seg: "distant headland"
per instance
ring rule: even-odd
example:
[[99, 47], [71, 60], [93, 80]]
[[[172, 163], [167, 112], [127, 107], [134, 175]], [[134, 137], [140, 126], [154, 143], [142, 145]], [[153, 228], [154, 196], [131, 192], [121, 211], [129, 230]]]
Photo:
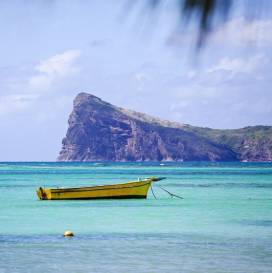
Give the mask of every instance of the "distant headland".
[[63, 146], [58, 157], [58, 161], [250, 161], [255, 162], [272, 161], [272, 126], [254, 126], [237, 129], [231, 129], [223, 130], [199, 127], [163, 120], [141, 113], [118, 107], [106, 102], [95, 96], [85, 93], [80, 93], [75, 97], [73, 110], [69, 118], [69, 127], [66, 136], [62, 142]]

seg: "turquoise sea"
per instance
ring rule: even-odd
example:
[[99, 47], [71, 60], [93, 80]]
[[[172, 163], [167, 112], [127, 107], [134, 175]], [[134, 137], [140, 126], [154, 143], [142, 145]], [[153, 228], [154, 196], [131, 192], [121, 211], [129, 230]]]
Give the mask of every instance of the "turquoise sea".
[[[0, 273], [52, 272], [79, 273], [95, 272], [108, 273], [135, 273], [200, 272], [211, 273], [232, 272], [251, 273], [272, 272], [272, 163], [166, 163], [162, 165], [158, 163], [106, 163], [102, 165], [91, 163], [37, 163], [0, 163]], [[153, 186], [157, 200], [150, 193], [147, 200], [108, 200], [86, 201], [38, 201], [34, 190], [39, 186], [58, 187], [79, 186], [122, 182], [156, 175], [168, 177]], [[184, 197], [184, 199], [172, 198], [155, 185], [160, 185], [169, 191]], [[76, 234], [72, 239], [61, 236], [65, 230], [71, 230]]]

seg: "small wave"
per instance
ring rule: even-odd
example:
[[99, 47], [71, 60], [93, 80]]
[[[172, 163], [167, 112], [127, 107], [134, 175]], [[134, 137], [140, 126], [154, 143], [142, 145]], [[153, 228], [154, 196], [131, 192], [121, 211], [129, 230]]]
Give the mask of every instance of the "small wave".
[[24, 184], [10, 184], [8, 185], [0, 185], [0, 188], [8, 188], [6, 189], [15, 188], [35, 188], [39, 186], [36, 184], [26, 184], [28, 185]]
[[263, 220], [245, 220], [241, 222], [242, 224], [247, 225], [259, 226], [264, 227], [272, 227], [272, 220], [268, 220], [267, 219]]
[[168, 183], [167, 186], [176, 187], [226, 187], [231, 188], [229, 187], [246, 188], [272, 188], [272, 183], [231, 183], [190, 183]]

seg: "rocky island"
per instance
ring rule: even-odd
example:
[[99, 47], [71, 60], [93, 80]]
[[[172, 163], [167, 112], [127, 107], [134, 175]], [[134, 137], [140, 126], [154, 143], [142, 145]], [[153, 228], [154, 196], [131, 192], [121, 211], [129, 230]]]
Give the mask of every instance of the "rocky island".
[[72, 113], [69, 118], [69, 126], [66, 136], [62, 142], [62, 147], [58, 159], [60, 161], [272, 161], [272, 126], [258, 126], [246, 127], [241, 129], [225, 130], [197, 127], [159, 119], [145, 114], [118, 107], [106, 102], [95, 96], [85, 93], [79, 93], [75, 99]]

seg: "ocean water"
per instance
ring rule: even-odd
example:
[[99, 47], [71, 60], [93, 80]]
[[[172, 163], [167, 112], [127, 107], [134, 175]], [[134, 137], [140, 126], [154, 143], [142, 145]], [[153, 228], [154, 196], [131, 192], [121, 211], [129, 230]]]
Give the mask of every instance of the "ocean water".
[[[107, 163], [100, 165], [93, 163], [0, 163], [0, 273], [52, 272], [81, 273], [94, 272], [113, 273], [132, 273], [199, 272], [211, 273], [232, 272], [251, 273], [272, 272], [272, 163], [166, 163], [162, 166], [158, 163]], [[123, 182], [156, 175], [168, 178], [153, 185], [156, 200], [150, 192], [147, 200], [108, 200], [86, 201], [38, 201], [34, 190], [40, 186], [57, 187], [80, 186]], [[185, 199], [172, 198], [158, 187], [159, 185]], [[76, 234], [72, 239], [61, 236], [65, 230], [71, 230]]]

